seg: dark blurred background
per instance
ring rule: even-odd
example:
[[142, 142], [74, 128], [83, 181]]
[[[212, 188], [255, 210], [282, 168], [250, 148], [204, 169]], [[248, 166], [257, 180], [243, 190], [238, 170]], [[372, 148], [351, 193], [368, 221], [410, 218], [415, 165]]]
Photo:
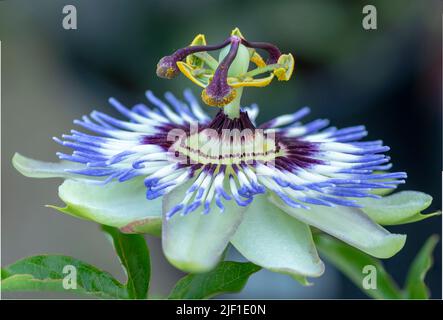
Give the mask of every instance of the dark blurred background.
[[[87, 0], [78, 1], [46, 0], [0, 1], [0, 33], [2, 60], [3, 99], [1, 123], [2, 149], [2, 205], [1, 248], [2, 266], [25, 256], [41, 253], [60, 253], [73, 256], [99, 266], [124, 280], [123, 274], [110, 246], [93, 223], [64, 216], [42, 205], [60, 203], [56, 194], [59, 180], [29, 180], [13, 170], [10, 160], [15, 151], [39, 159], [54, 161], [58, 146], [50, 139], [72, 129], [72, 120], [95, 109], [112, 112], [105, 102], [112, 95], [129, 104], [144, 101], [144, 91], [149, 88], [160, 95], [167, 89], [179, 95], [184, 87], [192, 87], [197, 95], [201, 91], [182, 76], [172, 81], [157, 78], [155, 73], [156, 62], [162, 57], [187, 44], [199, 33], [206, 34], [208, 42], [220, 42], [237, 26], [251, 41], [269, 41], [278, 45], [283, 52], [292, 52], [296, 58], [295, 76], [288, 82], [276, 82], [265, 89], [246, 89], [243, 100], [245, 104], [257, 102], [261, 108], [259, 122], [308, 104], [312, 109], [311, 119], [322, 117], [331, 119], [332, 124], [342, 127], [364, 123], [370, 132], [369, 139], [383, 139], [390, 147], [395, 170], [407, 172], [409, 177], [405, 188], [429, 193], [435, 198], [430, 210], [441, 209], [441, 62], [442, 2], [438, 1], [408, 1], [404, 0], [376, 1], [265, 1], [165, 0], [161, 1]], [[243, 293], [230, 297], [272, 298], [366, 298], [362, 292], [328, 265], [325, 276], [314, 280], [314, 287], [303, 288], [287, 277], [263, 271], [254, 276]], [[395, 257], [384, 262], [393, 277], [402, 285], [409, 264], [428, 236], [434, 233], [441, 234], [441, 218], [434, 218], [418, 223], [390, 228], [391, 231], [409, 234], [405, 248]], [[156, 295], [165, 295], [182, 274], [167, 263], [162, 254], [159, 238], [146, 237], [153, 257], [153, 279], [151, 291]], [[441, 298], [441, 245], [434, 253], [435, 263], [427, 277], [434, 298]], [[378, 29], [370, 31], [362, 29], [362, 7], [367, 4], [375, 4], [378, 14]], [[62, 8], [68, 4], [76, 5], [78, 18], [78, 30], [62, 29]], [[11, 294], [4, 294], [3, 298], [70, 298], [67, 294]]]

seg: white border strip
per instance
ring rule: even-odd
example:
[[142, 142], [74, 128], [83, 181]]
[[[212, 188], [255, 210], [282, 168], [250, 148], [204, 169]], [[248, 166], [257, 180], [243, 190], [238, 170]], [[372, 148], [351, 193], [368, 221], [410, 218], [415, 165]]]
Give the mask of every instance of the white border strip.
[[[2, 266], [1, 260], [2, 262], [1, 255], [2, 252], [1, 247], [2, 249], [1, 237], [2, 231], [1, 233], [2, 228], [1, 219], [1, 209], [2, 203], [1, 199], [2, 191], [1, 184], [2, 186], [2, 179], [1, 166], [2, 168], [1, 155], [0, 158], [0, 266]], [[2, 63], [1, 65], [2, 59], [1, 55], [2, 47], [2, 41], [0, 41], [0, 156], [1, 154], [1, 138], [2, 140], [1, 131], [1, 99], [1, 87], [2, 89], [1, 83], [1, 79]], [[2, 299], [1, 282], [0, 284], [0, 300]]]

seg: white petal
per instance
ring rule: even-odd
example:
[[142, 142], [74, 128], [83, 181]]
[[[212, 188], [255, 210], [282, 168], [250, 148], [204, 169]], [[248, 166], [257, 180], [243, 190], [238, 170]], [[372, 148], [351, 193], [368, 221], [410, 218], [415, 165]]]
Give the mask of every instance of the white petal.
[[369, 254], [378, 258], [388, 258], [394, 255], [403, 248], [406, 239], [406, 235], [392, 234], [388, 231], [370, 219], [367, 215], [357, 208], [338, 206], [339, 207], [311, 206], [311, 210], [293, 208], [286, 205], [277, 197], [274, 195], [269, 199], [288, 214], [333, 236]]
[[28, 158], [23, 156], [18, 153], [15, 153], [12, 160], [12, 163], [16, 170], [17, 170], [22, 174], [27, 177], [36, 178], [52, 178], [56, 177], [69, 178], [82, 178], [77, 174], [75, 174], [64, 171], [67, 170], [72, 170], [84, 168], [84, 165], [68, 161], [62, 161], [54, 163], [41, 161]]
[[234, 233], [242, 220], [246, 207], [238, 206], [234, 200], [227, 201], [222, 200], [227, 210], [221, 213], [213, 207], [209, 214], [203, 215], [204, 206], [202, 206], [187, 215], [176, 214], [167, 221], [165, 214], [182, 201], [185, 196], [185, 193], [192, 184], [192, 182], [188, 182], [164, 196], [163, 203], [163, 213], [162, 240], [163, 250], [170, 263], [183, 271], [195, 273], [208, 271], [215, 267]]
[[250, 205], [240, 226], [231, 241], [237, 250], [250, 261], [267, 269], [277, 272], [289, 274], [295, 276], [300, 276], [318, 277], [324, 272], [324, 266], [317, 253], [309, 226], [288, 215], [268, 200], [266, 195], [254, 196], [254, 200]]
[[363, 206], [361, 210], [367, 214], [372, 219], [378, 223], [384, 225], [395, 225], [419, 221], [428, 218], [441, 214], [439, 211], [427, 214], [421, 214], [421, 211], [424, 210], [430, 206], [432, 202], [432, 197], [429, 195], [421, 192], [413, 191], [403, 191], [378, 199], [364, 198], [355, 200]]
[[85, 181], [67, 179], [59, 188], [59, 197], [68, 205], [64, 208], [52, 207], [60, 211], [82, 218], [90, 220], [103, 224], [120, 228], [126, 232], [144, 232], [152, 234], [159, 234], [161, 225], [161, 198], [150, 200], [146, 200], [146, 190], [142, 178], [135, 178], [126, 182], [113, 182], [103, 185], [92, 184]]

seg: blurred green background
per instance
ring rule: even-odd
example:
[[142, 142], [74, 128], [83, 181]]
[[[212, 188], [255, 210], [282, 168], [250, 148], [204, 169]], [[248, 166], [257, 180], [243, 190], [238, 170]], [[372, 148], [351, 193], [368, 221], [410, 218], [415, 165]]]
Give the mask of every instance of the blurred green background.
[[[0, 39], [2, 43], [2, 203], [1, 246], [2, 266], [25, 256], [41, 253], [60, 253], [74, 256], [103, 268], [123, 279], [123, 274], [110, 246], [94, 224], [61, 215], [42, 205], [47, 204], [60, 204], [56, 192], [59, 180], [29, 180], [13, 170], [10, 160], [15, 151], [38, 159], [53, 160], [58, 147], [50, 138], [67, 132], [73, 127], [72, 120], [95, 109], [112, 113], [106, 102], [109, 95], [129, 104], [144, 101], [144, 91], [149, 88], [160, 95], [167, 89], [179, 95], [184, 88], [192, 87], [197, 95], [201, 91], [182, 76], [172, 81], [157, 78], [155, 74], [156, 63], [160, 58], [189, 43], [197, 33], [205, 33], [209, 43], [222, 41], [236, 25], [249, 40], [274, 42], [284, 53], [291, 52], [297, 57], [294, 77], [288, 82], [275, 82], [267, 88], [246, 90], [242, 101], [246, 104], [257, 102], [261, 108], [259, 122], [306, 105], [312, 108], [311, 120], [317, 117], [329, 118], [333, 125], [341, 127], [365, 123], [369, 131], [369, 140], [382, 138], [389, 147], [395, 170], [407, 172], [409, 177], [405, 188], [429, 193], [435, 198], [431, 210], [441, 208], [441, 57], [442, 1], [411, 1], [401, 0], [379, 1], [268, 1], [165, 0], [161, 1], [87, 0], [76, 1], [48, 0], [0, 1]], [[363, 294], [328, 265], [325, 275], [319, 279], [313, 279], [314, 287], [303, 288], [287, 277], [263, 271], [254, 276], [243, 293], [230, 297], [265, 298], [366, 298]], [[409, 234], [406, 246], [399, 254], [384, 263], [394, 278], [402, 284], [410, 261], [430, 234], [441, 233], [441, 217], [418, 223], [395, 227], [390, 230]], [[162, 254], [159, 239], [147, 237], [153, 257], [152, 293], [166, 294], [181, 274], [167, 263]], [[427, 278], [434, 298], [441, 298], [441, 245], [435, 251], [435, 264]], [[367, 4], [375, 4], [378, 14], [378, 29], [370, 31], [362, 29], [362, 7]], [[78, 30], [63, 30], [62, 25], [62, 8], [69, 3], [77, 7]], [[68, 298], [72, 295], [9, 293], [3, 298]]]

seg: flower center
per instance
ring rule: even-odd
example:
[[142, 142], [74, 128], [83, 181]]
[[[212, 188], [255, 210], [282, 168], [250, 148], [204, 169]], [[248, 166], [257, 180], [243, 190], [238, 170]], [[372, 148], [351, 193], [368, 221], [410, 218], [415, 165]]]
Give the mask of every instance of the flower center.
[[282, 147], [277, 140], [274, 132], [269, 130], [257, 129], [250, 120], [246, 112], [240, 111], [239, 117], [232, 119], [221, 110], [212, 121], [204, 128], [200, 130], [192, 129], [187, 133], [181, 135], [172, 146], [171, 154], [174, 154], [178, 161], [183, 163], [190, 164], [239, 165], [243, 163], [251, 164], [257, 161], [265, 163], [274, 162], [277, 157], [284, 155]]

